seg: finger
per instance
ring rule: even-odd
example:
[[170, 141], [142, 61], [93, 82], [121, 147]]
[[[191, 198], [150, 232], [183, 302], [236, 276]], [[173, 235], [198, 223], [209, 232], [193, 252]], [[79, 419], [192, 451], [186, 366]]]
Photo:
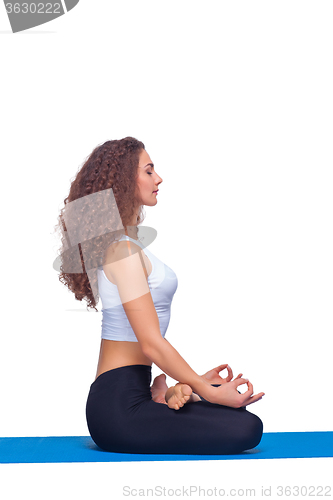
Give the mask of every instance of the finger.
[[228, 367], [228, 364], [222, 364], [212, 370], [219, 372], [218, 373]]
[[246, 384], [250, 381], [247, 379], [243, 378], [239, 377], [241, 378], [237, 378], [233, 381], [232, 382], [235, 386], [236, 388], [241, 385], [244, 384]]
[[247, 396], [247, 398], [244, 402], [244, 405], [247, 405], [255, 402], [262, 398], [262, 397], [266, 394], [262, 392], [256, 395], [253, 395], [253, 387], [251, 383], [251, 387], [248, 391], [243, 394], [243, 396]]
[[242, 377], [243, 374], [241, 372], [238, 376], [237, 374], [237, 378], [236, 376], [235, 379], [233, 380], [235, 380]]
[[264, 393], [260, 393], [258, 394], [253, 396], [249, 398], [243, 404], [243, 406], [248, 406], [248, 405], [256, 402], [262, 399], [262, 397], [266, 394]]
[[246, 403], [250, 400], [253, 393], [253, 385], [248, 381], [246, 382], [248, 386], [249, 387], [247, 391], [243, 393], [240, 393], [238, 390], [239, 394], [240, 406], [243, 407], [250, 403]]
[[228, 382], [232, 380], [233, 376], [233, 373], [231, 367], [228, 365], [227, 364], [228, 375], [225, 380]]
[[253, 392], [253, 386], [251, 382], [249, 381], [247, 382], [248, 388], [248, 389], [244, 394], [244, 395], [248, 395], [246, 396], [248, 397], [252, 396]]

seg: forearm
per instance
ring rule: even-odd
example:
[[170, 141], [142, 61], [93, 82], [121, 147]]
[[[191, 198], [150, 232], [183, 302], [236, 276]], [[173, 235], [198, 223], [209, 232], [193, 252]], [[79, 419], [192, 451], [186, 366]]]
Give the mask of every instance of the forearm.
[[211, 397], [212, 387], [209, 382], [205, 380], [193, 370], [172, 345], [165, 339], [161, 337], [161, 338], [145, 347], [144, 351], [145, 355], [161, 369], [166, 374], [179, 382], [188, 384], [196, 394], [202, 395], [205, 399], [210, 400]]

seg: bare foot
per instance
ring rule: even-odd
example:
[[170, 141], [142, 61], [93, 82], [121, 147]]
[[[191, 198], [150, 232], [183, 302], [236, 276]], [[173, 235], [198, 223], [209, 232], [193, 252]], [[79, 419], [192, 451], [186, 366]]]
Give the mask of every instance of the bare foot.
[[152, 398], [154, 402], [166, 404], [173, 409], [178, 409], [183, 406], [187, 402], [195, 402], [201, 400], [197, 394], [193, 393], [191, 387], [188, 385], [179, 383], [169, 388], [166, 383], [166, 375], [162, 373], [154, 379], [151, 389]]
[[152, 397], [153, 401], [157, 402], [158, 403], [162, 403], [167, 404], [166, 400], [165, 399], [165, 395], [168, 389], [168, 387], [166, 383], [166, 374], [162, 373], [154, 379], [153, 383], [150, 389], [151, 389]]
[[183, 407], [186, 402], [188, 402], [192, 394], [192, 390], [190, 386], [186, 384], [178, 383], [175, 386], [171, 387], [166, 391], [165, 395], [165, 399], [168, 406], [170, 408], [178, 410], [179, 408]]

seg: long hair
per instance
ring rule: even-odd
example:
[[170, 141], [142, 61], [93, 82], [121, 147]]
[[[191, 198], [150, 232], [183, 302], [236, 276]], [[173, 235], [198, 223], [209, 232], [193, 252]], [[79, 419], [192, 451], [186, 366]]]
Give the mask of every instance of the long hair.
[[[69, 194], [64, 200], [64, 206], [60, 211], [55, 229], [61, 231], [61, 246], [59, 250], [62, 264], [60, 268], [59, 280], [74, 294], [76, 299], [80, 301], [86, 299], [88, 308], [97, 310], [96, 305], [98, 301], [97, 268], [104, 263], [105, 249], [114, 241], [118, 241], [127, 227], [132, 223], [135, 210], [139, 207], [136, 224], [140, 224], [144, 219], [143, 207], [140, 203], [137, 191], [137, 182], [139, 158], [140, 153], [145, 147], [143, 143], [132, 137], [127, 137], [120, 140], [107, 141], [103, 144], [96, 147], [88, 157], [71, 183]], [[75, 236], [75, 230], [69, 231], [69, 223], [74, 227], [77, 222], [80, 227], [80, 236]], [[69, 209], [75, 206], [76, 210], [70, 222], [68, 217]], [[116, 210], [110, 209], [110, 204], [104, 201], [113, 199]], [[83, 203], [86, 199], [90, 201], [89, 209], [83, 209]], [[105, 231], [106, 227], [113, 229]], [[91, 224], [87, 223], [90, 217]]]

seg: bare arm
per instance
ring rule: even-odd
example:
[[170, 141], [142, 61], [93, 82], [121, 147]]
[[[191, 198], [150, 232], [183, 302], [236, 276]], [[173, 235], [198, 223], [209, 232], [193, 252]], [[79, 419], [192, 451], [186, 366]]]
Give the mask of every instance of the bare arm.
[[[171, 344], [161, 336], [158, 318], [144, 271], [139, 247], [131, 242], [120, 242], [117, 246], [115, 251], [116, 257], [109, 262], [110, 270], [116, 282], [121, 300], [126, 314], [143, 352], [146, 356], [168, 375], [178, 381], [190, 385], [193, 391], [202, 396], [207, 400], [216, 403], [239, 407], [244, 405], [244, 401], [252, 396], [251, 387], [244, 395], [238, 394], [236, 388], [248, 380], [239, 378], [220, 387], [214, 387], [194, 371]], [[253, 396], [256, 400], [261, 398]]]
[[165, 373], [177, 381], [190, 385], [193, 391], [209, 400], [209, 391], [211, 387], [210, 383], [206, 381], [194, 371], [179, 353], [167, 340], [163, 338], [160, 332], [158, 318], [150, 292], [141, 297], [132, 301], [122, 304], [135, 334], [140, 344], [143, 353]]

